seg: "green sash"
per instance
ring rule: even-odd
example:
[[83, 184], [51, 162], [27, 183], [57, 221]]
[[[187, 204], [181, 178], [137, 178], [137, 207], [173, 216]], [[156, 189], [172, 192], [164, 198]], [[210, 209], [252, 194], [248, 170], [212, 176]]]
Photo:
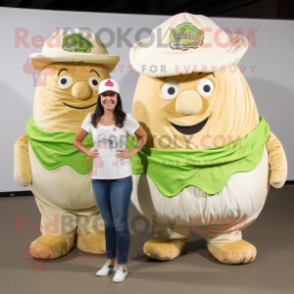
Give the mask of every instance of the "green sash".
[[[72, 142], [76, 132], [54, 132], [45, 130], [39, 127], [35, 124], [32, 116], [31, 116], [26, 126], [26, 129], [30, 143], [35, 154], [37, 158], [44, 168], [51, 170], [59, 167], [63, 165], [69, 165], [78, 172], [82, 174], [88, 173], [92, 168], [93, 158], [86, 155], [75, 147]], [[84, 140], [83, 143], [88, 149], [93, 147], [92, 135], [90, 132]]]
[[[144, 147], [130, 159], [133, 174], [140, 174], [145, 173], [152, 179], [160, 193], [165, 196], [170, 197], [175, 196], [187, 186], [195, 186], [208, 194], [212, 195], [218, 193], [225, 185], [231, 175], [237, 172], [246, 172], [255, 168], [262, 158], [264, 151], [264, 144], [268, 137], [270, 132], [269, 126], [263, 117], [260, 115], [260, 123], [254, 130], [244, 136], [227, 143], [223, 145], [201, 150], [181, 149], [169, 150], [150, 148]], [[127, 142], [128, 149], [132, 149], [136, 145], [137, 141], [130, 135]]]

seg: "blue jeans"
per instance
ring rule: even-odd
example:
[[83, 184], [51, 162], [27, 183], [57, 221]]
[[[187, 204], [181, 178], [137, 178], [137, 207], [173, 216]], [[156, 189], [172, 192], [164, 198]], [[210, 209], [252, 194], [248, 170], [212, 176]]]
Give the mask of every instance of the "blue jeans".
[[116, 243], [118, 250], [118, 264], [127, 264], [128, 258], [128, 254], [130, 243], [130, 235], [128, 227], [128, 212], [131, 193], [133, 188], [132, 175], [124, 178], [104, 180], [92, 179], [92, 186], [97, 205], [99, 209], [103, 219], [105, 227], [106, 251], [107, 259], [116, 259]]

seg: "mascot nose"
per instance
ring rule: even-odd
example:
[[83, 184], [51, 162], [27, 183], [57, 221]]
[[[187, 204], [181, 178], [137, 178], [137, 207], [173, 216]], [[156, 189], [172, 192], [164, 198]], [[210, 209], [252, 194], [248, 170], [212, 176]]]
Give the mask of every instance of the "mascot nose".
[[184, 115], [190, 115], [198, 113], [202, 108], [203, 106], [203, 102], [201, 97], [197, 92], [190, 90], [188, 91], [182, 92], [178, 97], [176, 103], [176, 111]]
[[72, 94], [75, 98], [80, 99], [84, 99], [88, 97], [89, 97], [90, 93], [90, 89], [88, 84], [84, 82], [78, 82], [76, 83], [75, 83], [72, 89]]

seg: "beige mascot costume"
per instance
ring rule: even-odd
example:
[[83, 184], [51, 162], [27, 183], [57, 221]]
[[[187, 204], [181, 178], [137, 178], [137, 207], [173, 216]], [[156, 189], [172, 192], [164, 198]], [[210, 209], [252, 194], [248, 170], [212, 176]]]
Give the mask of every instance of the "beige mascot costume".
[[[27, 133], [22, 134], [16, 142], [14, 150], [15, 154], [14, 178], [18, 184], [24, 187], [30, 185], [38, 207], [41, 213], [41, 236], [32, 242], [30, 246], [30, 252], [35, 258], [54, 259], [64, 255], [70, 251], [74, 241], [80, 250], [87, 252], [101, 254], [105, 254], [105, 245], [104, 224], [96, 204], [92, 188], [90, 171], [92, 167], [93, 158], [88, 157], [73, 146], [73, 138], [88, 113], [95, 110], [98, 96], [98, 86], [101, 81], [110, 77], [108, 69], [115, 66], [119, 61], [119, 56], [109, 55], [104, 45], [93, 32], [77, 29], [70, 30], [59, 30], [49, 37], [43, 47], [42, 54], [31, 54], [30, 59], [34, 67], [41, 71], [39, 76], [46, 78], [46, 85], [36, 86], [33, 113], [26, 127]], [[92, 135], [88, 134], [83, 143], [89, 148], [93, 147]]]
[[[270, 185], [276, 188], [281, 188], [285, 182], [287, 173], [287, 164], [283, 147], [275, 135], [271, 132], [265, 118], [259, 115], [253, 96], [244, 77], [236, 65], [247, 49], [247, 39], [242, 36], [228, 34], [206, 16], [183, 13], [172, 17], [153, 30], [150, 38], [142, 40], [134, 45], [130, 52], [131, 64], [140, 74], [133, 101], [133, 117], [137, 119], [148, 134], [148, 142], [132, 159], [132, 165], [134, 188], [131, 199], [139, 212], [156, 226], [155, 236], [144, 244], [144, 253], [152, 258], [162, 260], [170, 260], [178, 256], [184, 247], [189, 234], [196, 231], [195, 225], [201, 226], [209, 250], [220, 262], [233, 264], [248, 263], [254, 260], [257, 252], [255, 246], [242, 239], [241, 231], [258, 217], [265, 203]], [[128, 145], [131, 149], [136, 142], [135, 137], [128, 137]]]

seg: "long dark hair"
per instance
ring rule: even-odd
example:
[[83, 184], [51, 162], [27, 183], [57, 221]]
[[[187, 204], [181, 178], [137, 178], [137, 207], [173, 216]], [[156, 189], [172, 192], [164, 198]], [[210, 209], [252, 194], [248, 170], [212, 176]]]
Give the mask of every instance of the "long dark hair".
[[[121, 128], [123, 127], [125, 118], [126, 118], [126, 113], [123, 111], [122, 106], [122, 101], [120, 96], [121, 95], [117, 93], [117, 104], [114, 111], [115, 123], [115, 125]], [[97, 103], [95, 111], [92, 116], [91, 121], [92, 125], [95, 127], [96, 127], [101, 117], [104, 113], [104, 108], [101, 103], [101, 94], [98, 95]]]

